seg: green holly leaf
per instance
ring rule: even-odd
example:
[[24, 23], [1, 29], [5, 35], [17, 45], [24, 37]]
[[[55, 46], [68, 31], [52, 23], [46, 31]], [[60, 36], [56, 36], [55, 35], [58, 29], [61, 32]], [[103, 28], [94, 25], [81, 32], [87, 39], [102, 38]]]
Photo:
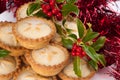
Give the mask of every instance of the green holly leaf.
[[106, 65], [106, 61], [104, 55], [100, 54], [97, 54], [98, 59], [100, 63], [104, 66]]
[[91, 45], [96, 51], [100, 51], [98, 50], [103, 47], [106, 40], [106, 37], [102, 36], [103, 37], [99, 37], [96, 42], [95, 42]]
[[40, 10], [36, 13], [32, 15], [34, 16], [46, 18], [48, 19], [49, 17], [45, 14], [44, 14], [42, 10]]
[[29, 17], [32, 13], [40, 8], [40, 3], [31, 3], [27, 9], [27, 14]]
[[99, 36], [99, 33], [97, 32], [93, 32], [91, 28], [90, 27], [87, 31], [87, 32], [85, 36], [82, 40], [84, 43], [89, 41]]
[[66, 20], [65, 18], [62, 22], [63, 27], [64, 26], [66, 22]]
[[81, 61], [79, 56], [76, 56], [74, 59], [73, 66], [75, 74], [79, 77], [81, 77], [81, 72], [80, 65], [80, 61]]
[[77, 0], [65, 0], [68, 2], [66, 3], [70, 3], [74, 4]]
[[56, 0], [57, 3], [62, 3], [66, 0]]
[[78, 7], [73, 4], [65, 4], [64, 6], [63, 4], [62, 11], [62, 15], [65, 16], [67, 16], [70, 12], [71, 14], [71, 12], [76, 14], [77, 16], [79, 14], [79, 10]]
[[98, 70], [98, 66], [97, 63], [92, 60], [91, 60], [87, 62], [89, 63], [89, 65], [93, 67], [95, 70]]
[[65, 28], [67, 32], [67, 34], [72, 34], [72, 31], [74, 30], [67, 28]]
[[63, 38], [62, 37], [62, 42], [63, 46], [67, 48], [68, 49], [72, 49], [73, 41], [71, 39]]
[[77, 36], [75, 34], [71, 34], [67, 36], [70, 37], [76, 40], [77, 40]]
[[77, 26], [79, 37], [80, 38], [82, 38], [84, 34], [84, 28], [85, 30], [84, 25], [80, 19], [77, 19]]
[[8, 55], [10, 52], [6, 50], [0, 50], [0, 57], [4, 57]]
[[55, 24], [57, 31], [58, 34], [62, 35], [63, 34], [62, 30], [63, 32], [61, 25], [57, 24]]
[[95, 49], [90, 46], [88, 46], [84, 44], [82, 45], [81, 45], [86, 53], [94, 62], [98, 63], [97, 55], [95, 54], [97, 54], [95, 50], [93, 50]]

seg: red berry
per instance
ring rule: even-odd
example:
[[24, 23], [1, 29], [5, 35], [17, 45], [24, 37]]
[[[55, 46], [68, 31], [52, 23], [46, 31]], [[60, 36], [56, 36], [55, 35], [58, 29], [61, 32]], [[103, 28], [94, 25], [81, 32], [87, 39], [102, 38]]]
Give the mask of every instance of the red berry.
[[43, 11], [46, 15], [48, 12], [48, 10], [44, 9]]
[[49, 11], [51, 9], [49, 4], [43, 4], [42, 7], [43, 10], [45, 10]]
[[54, 8], [52, 11], [53, 14], [55, 15], [60, 11], [56, 8]]
[[81, 39], [79, 38], [78, 37], [77, 42], [81, 42]]
[[60, 13], [59, 12], [56, 16], [57, 20], [62, 20], [62, 14]]
[[49, 3], [47, 6], [46, 4], [46, 9], [49, 10], [51, 9]]
[[45, 9], [46, 4], [42, 4], [41, 7], [42, 5], [42, 9]]
[[47, 14], [50, 18], [52, 16], [52, 12], [48, 12]]
[[55, 0], [50, 0], [50, 3], [49, 3], [51, 6], [55, 6]]
[[61, 8], [62, 10], [63, 3], [58, 3], [60, 4], [57, 4], [60, 10]]
[[72, 54], [72, 56], [76, 56], [76, 52], [73, 51]]

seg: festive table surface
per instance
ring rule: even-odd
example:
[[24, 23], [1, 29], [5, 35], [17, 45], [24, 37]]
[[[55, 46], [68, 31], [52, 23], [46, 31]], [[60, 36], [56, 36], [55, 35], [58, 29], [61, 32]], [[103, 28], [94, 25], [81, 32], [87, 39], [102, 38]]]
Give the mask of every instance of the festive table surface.
[[[90, 80], [116, 80], [114, 78], [107, 74], [107, 69], [109, 68], [105, 68], [100, 70], [94, 75], [94, 77]], [[14, 16], [13, 17], [13, 12], [6, 11], [1, 14], [0, 15], [0, 21], [4, 21], [15, 22], [16, 20]]]

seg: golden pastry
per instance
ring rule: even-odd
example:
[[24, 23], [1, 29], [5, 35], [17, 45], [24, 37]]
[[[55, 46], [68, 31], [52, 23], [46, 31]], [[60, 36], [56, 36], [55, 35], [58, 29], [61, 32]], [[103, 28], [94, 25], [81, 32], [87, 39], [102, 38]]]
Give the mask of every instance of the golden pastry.
[[1, 47], [11, 52], [10, 55], [14, 56], [18, 56], [22, 55], [25, 51], [26, 49], [20, 46], [15, 37], [13, 34], [12, 29], [13, 26], [14, 28], [14, 23], [6, 22], [1, 22], [0, 29], [0, 47]]
[[55, 78], [49, 77], [45, 77], [41, 76], [36, 73], [29, 67], [25, 67], [23, 68], [18, 70], [15, 74], [13, 80], [55, 80]]
[[81, 75], [80, 79], [74, 72], [73, 67], [73, 63], [71, 63], [65, 67], [63, 71], [59, 73], [59, 77], [63, 80], [90, 80], [90, 79], [95, 73], [95, 71], [87, 64], [88, 63], [83, 60], [82, 59], [80, 64], [81, 66], [80, 65], [82, 75]]
[[18, 69], [20, 65], [20, 61], [18, 57], [7, 56], [5, 57], [1, 57], [0, 60], [0, 80], [10, 80], [14, 74]]
[[33, 17], [29, 17], [24, 19], [23, 19], [17, 22], [15, 26], [14, 28], [13, 26], [13, 32], [19, 43], [26, 48], [31, 49], [38, 49], [43, 47], [47, 45], [49, 42], [54, 36], [56, 32], [56, 29], [54, 23], [48, 20], [41, 18]]
[[26, 59], [31, 66], [34, 71], [41, 75], [46, 76], [53, 76], [57, 74], [68, 64], [69, 58], [69, 54], [67, 50], [61, 46], [53, 44], [49, 45], [47, 45], [47, 46], [41, 49], [35, 50], [31, 51], [33, 52], [28, 53], [27, 52], [25, 56], [26, 58]]
[[16, 16], [17, 20], [19, 20], [23, 18], [28, 17], [27, 13], [27, 9], [30, 4], [34, 2], [29, 2], [27, 3], [26, 3], [22, 5], [18, 8], [16, 12]]

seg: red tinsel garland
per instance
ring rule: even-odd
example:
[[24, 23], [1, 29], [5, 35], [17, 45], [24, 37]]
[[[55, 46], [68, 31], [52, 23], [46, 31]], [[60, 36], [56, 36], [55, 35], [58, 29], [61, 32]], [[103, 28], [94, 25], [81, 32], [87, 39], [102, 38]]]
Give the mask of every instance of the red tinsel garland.
[[[118, 1], [116, 0], [77, 0], [79, 1], [75, 4], [79, 7], [80, 10], [79, 17], [85, 24], [88, 22], [92, 23], [93, 27], [93, 30], [98, 32], [102, 35], [106, 36], [107, 38], [107, 40], [104, 47], [99, 51], [103, 53], [104, 53], [107, 61], [107, 64], [108, 66], [114, 63], [115, 63], [116, 67], [117, 68], [112, 68], [113, 72], [113, 74], [115, 77], [115, 78], [119, 80], [120, 78], [120, 15], [118, 15], [114, 12], [108, 8], [107, 3], [113, 1]], [[9, 8], [11, 7], [9, 6], [14, 6], [18, 7], [26, 2], [31, 1], [35, 1], [33, 0], [0, 0], [0, 13], [4, 11]]]
[[102, 35], [106, 36], [107, 38], [107, 40], [104, 47], [103, 48], [100, 52], [105, 54], [105, 55], [107, 62], [107, 66], [112, 65], [110, 64], [116, 63], [116, 68], [112, 69], [114, 77], [118, 80], [120, 79], [120, 15], [118, 15], [114, 12], [113, 11], [106, 8], [107, 6], [108, 8], [107, 3], [107, 1], [111, 2], [112, 1], [118, 1], [116, 0], [85, 0], [87, 1], [82, 0], [78, 0], [78, 3], [77, 4], [80, 10], [79, 18], [86, 24], [88, 22], [92, 23], [93, 27], [93, 30], [98, 32]]
[[15, 5], [15, 6], [19, 7], [21, 5], [27, 2], [34, 1], [36, 0], [13, 0], [13, 1]]
[[1, 13], [7, 9], [9, 9], [13, 7], [18, 7], [23, 4], [30, 1], [35, 1], [33, 0], [0, 0], [0, 13]]
[[0, 13], [6, 10], [6, 0], [0, 0]]

